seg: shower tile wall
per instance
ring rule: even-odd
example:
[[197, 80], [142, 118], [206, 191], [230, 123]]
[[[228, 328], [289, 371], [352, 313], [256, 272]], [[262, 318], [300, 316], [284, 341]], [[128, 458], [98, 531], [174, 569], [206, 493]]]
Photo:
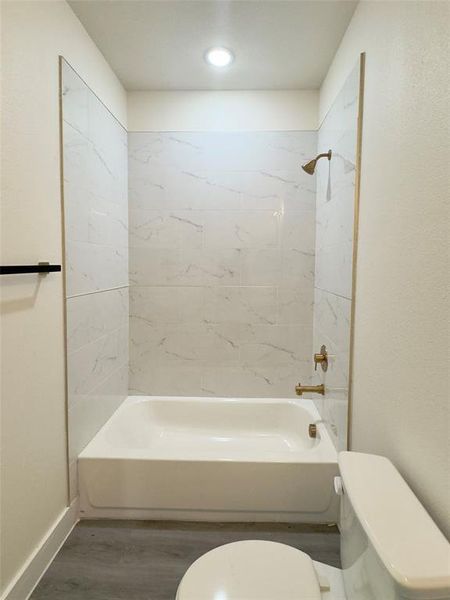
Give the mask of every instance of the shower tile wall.
[[313, 375], [315, 384], [323, 382], [327, 388], [324, 399], [314, 399], [338, 450], [345, 450], [347, 442], [347, 424], [349, 376], [350, 319], [352, 300], [352, 266], [357, 120], [359, 81], [359, 65], [357, 65], [348, 78], [319, 129], [318, 148], [320, 152], [333, 151], [332, 161], [320, 160], [316, 170], [317, 176], [316, 258], [314, 300], [314, 351], [318, 353], [322, 344], [326, 345], [329, 356], [329, 367], [325, 374], [320, 367]]
[[311, 373], [315, 216], [315, 181], [301, 170], [300, 164], [316, 154], [317, 132], [193, 133], [142, 133], [129, 133], [130, 313], [130, 389], [135, 394], [291, 397], [297, 380], [310, 381]]
[[63, 120], [64, 212], [65, 218], [68, 387], [68, 411], [71, 496], [76, 496], [76, 457], [128, 394], [128, 223], [127, 188], [127, 133], [66, 62], [62, 62]]

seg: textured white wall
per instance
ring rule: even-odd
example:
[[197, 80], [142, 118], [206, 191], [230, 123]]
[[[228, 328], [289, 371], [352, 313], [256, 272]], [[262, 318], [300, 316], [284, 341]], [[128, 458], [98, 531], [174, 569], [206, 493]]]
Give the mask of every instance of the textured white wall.
[[[117, 117], [125, 124], [126, 114], [126, 95], [120, 84], [68, 5], [62, 1], [44, 2], [2, 2], [2, 56], [4, 60], [2, 78], [2, 264], [31, 263], [44, 259], [59, 264], [62, 260], [59, 157], [58, 54], [64, 55]], [[61, 274], [53, 274], [43, 279], [33, 276], [2, 277], [2, 460], [1, 487], [2, 557], [1, 574], [2, 590], [7, 588], [65, 508], [67, 501], [66, 429], [65, 420], [63, 296]]]
[[353, 405], [352, 449], [386, 455], [393, 461], [443, 530], [450, 534], [449, 461], [448, 319], [448, 207], [449, 171], [448, 28], [450, 4], [443, 2], [360, 2], [321, 90], [320, 113], [323, 118], [362, 50], [366, 52], [365, 98], [362, 161], [360, 237], [357, 275]]
[[128, 92], [128, 128], [130, 132], [145, 131], [258, 131], [317, 130], [318, 90], [299, 91], [184, 91]]

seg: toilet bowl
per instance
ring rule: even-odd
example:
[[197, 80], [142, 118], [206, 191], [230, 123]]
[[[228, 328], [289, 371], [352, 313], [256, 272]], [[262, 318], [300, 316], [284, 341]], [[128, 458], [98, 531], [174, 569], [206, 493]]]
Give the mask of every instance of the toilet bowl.
[[179, 585], [176, 600], [450, 600], [450, 545], [391, 462], [383, 457], [344, 451], [339, 457], [342, 488], [340, 526], [341, 534], [342, 588], [339, 582], [333, 587], [323, 575], [328, 566], [315, 562], [306, 554], [295, 548], [280, 543], [255, 540], [239, 541], [216, 548], [201, 557], [189, 567]]

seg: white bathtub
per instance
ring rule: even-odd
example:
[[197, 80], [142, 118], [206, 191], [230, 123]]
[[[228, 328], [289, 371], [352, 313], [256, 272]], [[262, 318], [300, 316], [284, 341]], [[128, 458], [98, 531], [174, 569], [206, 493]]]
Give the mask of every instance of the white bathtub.
[[324, 425], [319, 422], [317, 439], [308, 436], [308, 425], [320, 418], [311, 400], [150, 397], [137, 396], [128, 398], [79, 456], [79, 476], [81, 517], [204, 520], [314, 522], [336, 522], [338, 514], [338, 503], [333, 491], [333, 477], [338, 474], [337, 455]]

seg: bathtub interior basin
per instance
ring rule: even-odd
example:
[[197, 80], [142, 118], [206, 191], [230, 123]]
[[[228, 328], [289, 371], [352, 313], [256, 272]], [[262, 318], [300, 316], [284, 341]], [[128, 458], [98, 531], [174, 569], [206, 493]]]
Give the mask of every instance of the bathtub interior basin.
[[130, 398], [123, 404], [82, 453], [80, 458], [105, 456], [121, 458], [128, 457], [160, 459], [233, 460], [259, 461], [274, 460], [297, 460], [300, 453], [312, 460], [336, 460], [336, 455], [326, 436], [325, 428], [319, 424], [317, 438], [311, 438], [308, 434], [308, 425], [319, 419], [311, 400], [304, 407], [297, 401], [270, 399], [164, 398], [152, 398], [136, 396]]

